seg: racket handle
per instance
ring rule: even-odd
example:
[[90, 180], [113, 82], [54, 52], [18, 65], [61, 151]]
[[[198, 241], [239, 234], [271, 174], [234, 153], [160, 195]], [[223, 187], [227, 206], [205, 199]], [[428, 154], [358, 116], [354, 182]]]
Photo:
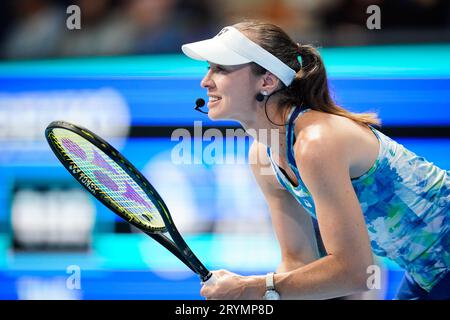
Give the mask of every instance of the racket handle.
[[212, 272], [211, 275], [207, 280], [202, 282], [205, 285], [209, 286], [213, 285], [217, 282], [217, 278]]

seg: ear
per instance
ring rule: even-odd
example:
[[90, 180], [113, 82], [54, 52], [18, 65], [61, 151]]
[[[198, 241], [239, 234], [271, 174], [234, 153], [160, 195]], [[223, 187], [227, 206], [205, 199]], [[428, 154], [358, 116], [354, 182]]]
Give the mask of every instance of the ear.
[[279, 86], [281, 82], [280, 81], [275, 75], [268, 71], [262, 76], [262, 87], [261, 85], [260, 91], [264, 91], [263, 90], [268, 92], [271, 93], [278, 89]]

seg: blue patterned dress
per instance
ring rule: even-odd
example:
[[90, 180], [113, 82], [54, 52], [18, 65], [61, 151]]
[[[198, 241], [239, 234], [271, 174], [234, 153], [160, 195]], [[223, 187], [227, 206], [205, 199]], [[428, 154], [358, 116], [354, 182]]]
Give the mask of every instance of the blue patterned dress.
[[[450, 241], [449, 237], [450, 209], [450, 171], [443, 170], [412, 152], [374, 128], [370, 127], [380, 142], [379, 154], [373, 166], [363, 175], [351, 181], [362, 209], [373, 251], [376, 255], [389, 258], [406, 270], [419, 286], [428, 291], [446, 275], [450, 267]], [[294, 196], [315, 220], [316, 214], [313, 198], [301, 178], [296, 165], [293, 148], [294, 140], [294, 122], [297, 117], [310, 109], [302, 110], [294, 107], [291, 111], [286, 125], [287, 155], [288, 164], [298, 179], [298, 186], [294, 186], [272, 159], [270, 148], [267, 148], [268, 155], [279, 183]]]

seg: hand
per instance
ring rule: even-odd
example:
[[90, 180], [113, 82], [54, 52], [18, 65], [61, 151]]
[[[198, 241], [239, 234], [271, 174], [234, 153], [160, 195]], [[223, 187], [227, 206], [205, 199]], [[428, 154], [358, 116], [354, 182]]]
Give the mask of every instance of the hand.
[[[200, 291], [200, 295], [204, 297], [208, 300], [220, 299], [229, 300], [262, 299], [263, 293], [265, 287], [263, 278], [251, 276], [242, 276], [227, 270], [212, 271], [218, 281], [213, 285], [203, 285]], [[257, 289], [262, 289], [262, 294], [261, 291]]]

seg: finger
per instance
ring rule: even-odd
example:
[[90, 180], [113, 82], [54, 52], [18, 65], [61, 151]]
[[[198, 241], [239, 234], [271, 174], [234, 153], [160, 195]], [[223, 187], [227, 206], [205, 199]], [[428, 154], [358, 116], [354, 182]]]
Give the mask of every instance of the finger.
[[201, 288], [200, 293], [200, 295], [204, 297], [206, 297], [210, 295], [209, 289], [207, 285], [206, 287], [205, 285]]

